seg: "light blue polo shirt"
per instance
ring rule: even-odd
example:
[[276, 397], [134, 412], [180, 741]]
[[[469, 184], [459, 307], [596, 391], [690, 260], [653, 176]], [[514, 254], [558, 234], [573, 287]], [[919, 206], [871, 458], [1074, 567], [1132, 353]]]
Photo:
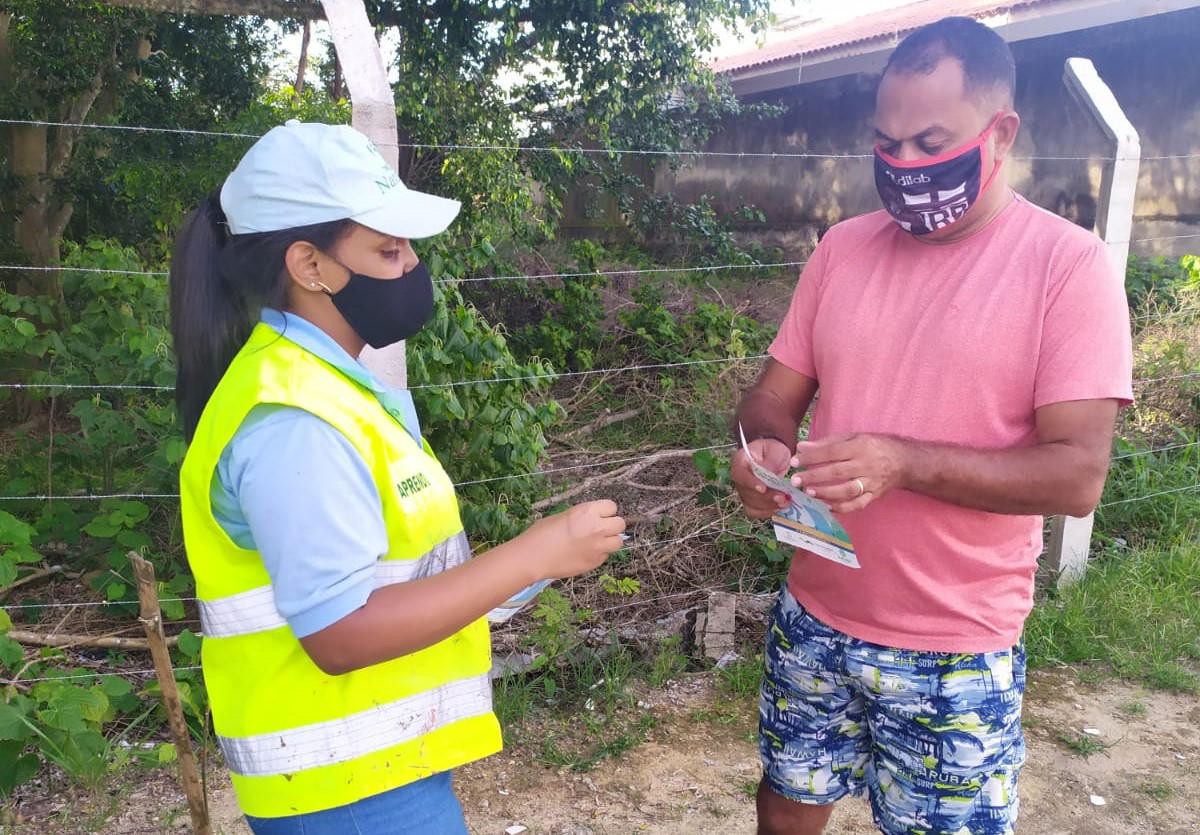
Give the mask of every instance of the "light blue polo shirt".
[[[297, 407], [263, 404], [253, 408], [221, 455], [212, 481], [211, 498], [215, 519], [238, 546], [260, 552], [274, 589], [276, 607], [298, 638], [316, 633], [361, 607], [374, 589], [375, 564], [388, 548], [380, 496], [365, 460], [339, 431], [319, 417]], [[420, 428], [410, 392], [387, 386], [318, 327], [293, 313], [264, 309], [261, 321], [373, 392], [383, 407], [420, 443]]]

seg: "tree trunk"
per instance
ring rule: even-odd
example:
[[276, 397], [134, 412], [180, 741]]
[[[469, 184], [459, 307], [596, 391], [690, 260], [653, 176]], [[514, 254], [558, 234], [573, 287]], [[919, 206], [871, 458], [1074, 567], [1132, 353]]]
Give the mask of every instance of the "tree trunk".
[[302, 94], [305, 87], [305, 76], [307, 68], [309, 47], [311, 38], [312, 25], [310, 20], [305, 20], [303, 27], [303, 31], [295, 85], [294, 88], [297, 94]]
[[343, 98], [344, 80], [341, 62], [334, 56], [334, 69], [329, 93], [330, 97], [334, 102], [339, 101]]
[[[13, 197], [18, 214], [14, 227], [14, 237], [17, 245], [25, 254], [30, 264], [37, 267], [58, 266], [60, 253], [59, 239], [51, 225], [58, 220], [49, 206], [48, 130], [45, 125], [10, 125], [11, 151], [10, 161], [16, 182]], [[49, 295], [62, 302], [61, 276], [55, 270], [38, 270], [25, 273], [17, 281], [16, 292], [21, 295]]]

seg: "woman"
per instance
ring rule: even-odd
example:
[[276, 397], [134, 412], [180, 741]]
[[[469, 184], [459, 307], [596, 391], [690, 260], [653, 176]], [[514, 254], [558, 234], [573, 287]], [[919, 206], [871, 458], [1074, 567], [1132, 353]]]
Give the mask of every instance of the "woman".
[[588, 572], [621, 546], [624, 524], [611, 501], [590, 502], [538, 522], [517, 538], [471, 560], [451, 482], [421, 438], [409, 393], [386, 388], [356, 360], [366, 343], [378, 348], [413, 336], [433, 313], [432, 283], [409, 241], [442, 232], [459, 212], [457, 202], [407, 189], [366, 138], [350, 127], [292, 122], [269, 131], [246, 154], [219, 192], [189, 217], [177, 241], [170, 277], [171, 313], [178, 372], [177, 395], [190, 445], [181, 472], [184, 538], [199, 597], [204, 634], [203, 664], [215, 725], [243, 812], [257, 835], [344, 833], [466, 833], [462, 812], [451, 787], [449, 770], [500, 750], [500, 733], [491, 707], [487, 613], [533, 582]]

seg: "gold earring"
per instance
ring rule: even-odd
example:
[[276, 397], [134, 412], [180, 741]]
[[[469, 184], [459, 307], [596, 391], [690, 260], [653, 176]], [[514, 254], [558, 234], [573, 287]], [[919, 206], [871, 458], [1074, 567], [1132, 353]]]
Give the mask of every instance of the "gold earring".
[[328, 295], [332, 296], [334, 294], [328, 286], [321, 282], [315, 282], [309, 286], [316, 287], [320, 287], [322, 291]]

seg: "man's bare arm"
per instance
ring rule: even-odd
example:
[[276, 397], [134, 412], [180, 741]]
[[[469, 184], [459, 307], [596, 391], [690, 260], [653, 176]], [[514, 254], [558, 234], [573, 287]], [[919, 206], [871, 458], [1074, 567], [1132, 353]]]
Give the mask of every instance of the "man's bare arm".
[[794, 448], [798, 428], [809, 407], [818, 387], [816, 380], [792, 370], [773, 359], [768, 359], [757, 382], [743, 397], [736, 411], [734, 434], [737, 441], [737, 423], [741, 424], [748, 440], [763, 438], [774, 438]]
[[1045, 406], [1036, 410], [1036, 445], [1016, 449], [992, 450], [926, 442], [884, 435], [846, 435], [800, 444], [792, 464], [806, 469], [798, 477], [808, 493], [825, 500], [839, 513], [861, 509], [894, 488], [907, 489], [961, 506], [1007, 514], [1086, 515], [1097, 506], [1107, 474], [1114, 425], [1119, 403], [1114, 399], [1063, 402]]

